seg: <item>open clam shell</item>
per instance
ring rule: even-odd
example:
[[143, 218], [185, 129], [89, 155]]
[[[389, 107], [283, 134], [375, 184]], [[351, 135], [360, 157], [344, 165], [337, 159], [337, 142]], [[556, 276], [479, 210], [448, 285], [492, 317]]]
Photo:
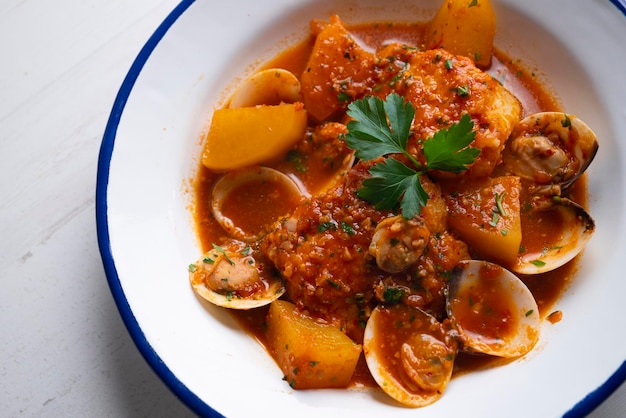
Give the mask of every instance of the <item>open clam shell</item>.
[[257, 266], [249, 246], [234, 241], [227, 247], [221, 247], [216, 245], [189, 268], [189, 277], [192, 288], [199, 296], [216, 305], [227, 308], [242, 310], [247, 310], [267, 305], [281, 296], [286, 292], [280, 277], [265, 277]]
[[582, 252], [595, 231], [595, 222], [587, 211], [580, 205], [570, 199], [548, 195], [544, 196], [538, 195], [533, 202], [534, 207], [529, 215], [541, 219], [535, 222], [540, 225], [563, 225], [558, 229], [561, 234], [544, 234], [544, 240], [538, 248], [537, 243], [527, 243], [522, 239], [522, 249], [515, 264], [511, 268], [514, 272], [527, 275], [544, 273], [562, 266]]
[[412, 407], [421, 407], [431, 404], [440, 398], [451, 378], [456, 351], [456, 347], [447, 336], [442, 326], [434, 317], [419, 309], [403, 305], [395, 305], [389, 306], [379, 305], [373, 311], [367, 323], [364, 335], [363, 348], [368, 367], [375, 380], [385, 393], [402, 404]]
[[233, 94], [229, 103], [229, 108], [234, 108], [249, 107], [259, 105], [276, 105], [282, 103], [294, 103], [302, 100], [300, 93], [300, 82], [294, 74], [286, 70], [277, 68], [271, 68], [255, 73], [244, 81]]
[[212, 212], [219, 224], [234, 238], [248, 242], [255, 242], [265, 234], [268, 227], [278, 218], [291, 212], [300, 201], [303, 196], [301, 189], [293, 179], [279, 171], [272, 168], [257, 166], [229, 172], [220, 178], [214, 185], [211, 204]]
[[535, 345], [539, 336], [540, 318], [537, 304], [532, 294], [523, 282], [512, 273], [498, 265], [484, 261], [469, 260], [458, 263], [447, 286], [447, 311], [453, 327], [458, 331], [465, 349], [490, 355], [509, 358], [519, 357], [529, 352]]
[[563, 189], [569, 187], [587, 168], [596, 155], [598, 148], [598, 142], [595, 133], [580, 119], [575, 116], [559, 112], [541, 112], [527, 117], [520, 121], [513, 130], [503, 152], [503, 165], [507, 171], [541, 185], [550, 184], [558, 185]]

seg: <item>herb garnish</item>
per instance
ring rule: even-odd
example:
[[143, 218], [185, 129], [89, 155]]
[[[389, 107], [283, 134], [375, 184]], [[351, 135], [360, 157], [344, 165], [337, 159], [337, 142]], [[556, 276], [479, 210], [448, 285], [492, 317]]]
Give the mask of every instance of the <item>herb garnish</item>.
[[357, 191], [359, 197], [373, 204], [380, 210], [391, 210], [399, 207], [404, 218], [409, 219], [421, 213], [421, 208], [427, 204], [428, 196], [420, 182], [420, 176], [430, 170], [438, 170], [459, 173], [467, 169], [469, 164], [473, 163], [480, 151], [468, 146], [474, 139], [473, 123], [469, 115], [464, 114], [458, 122], [435, 133], [433, 137], [424, 141], [423, 148], [426, 164], [421, 164], [407, 149], [407, 143], [411, 133], [411, 126], [415, 113], [415, 108], [396, 93], [392, 93], [384, 100], [371, 96], [350, 103], [347, 113], [353, 120], [348, 123], [348, 132], [345, 137], [348, 146], [355, 151], [356, 157], [365, 160], [373, 160], [389, 154], [403, 154], [411, 164], [413, 168], [394, 158], [387, 158], [371, 167], [369, 171], [372, 177], [364, 180], [362, 188]]
[[393, 304], [400, 302], [401, 299], [404, 294], [404, 290], [400, 288], [388, 287], [386, 287], [384, 291], [383, 297], [385, 301], [386, 302], [391, 303], [395, 303]]
[[546, 265], [547, 264], [543, 261], [538, 259], [534, 260], [532, 260], [531, 263], [537, 267], [542, 267]]
[[502, 194], [495, 193], [496, 207], [496, 208], [500, 215], [504, 216], [502, 217], [507, 217], [507, 214], [503, 206], [503, 202], [504, 196], [507, 192], [503, 192]]
[[214, 243], [212, 243], [214, 250], [222, 254], [229, 263], [229, 264], [234, 265], [235, 265], [235, 262], [231, 259], [230, 259], [225, 250], [225, 249], [219, 246]]
[[561, 123], [562, 127], [571, 129], [572, 127], [571, 121], [570, 117], [566, 114], [565, 113], [564, 118]]

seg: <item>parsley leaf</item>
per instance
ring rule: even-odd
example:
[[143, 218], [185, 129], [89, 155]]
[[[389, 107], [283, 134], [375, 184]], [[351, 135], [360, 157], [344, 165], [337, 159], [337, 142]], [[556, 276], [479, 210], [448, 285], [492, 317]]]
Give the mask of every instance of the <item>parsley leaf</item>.
[[458, 123], [452, 125], [447, 129], [443, 129], [436, 132], [432, 138], [424, 141], [424, 153], [427, 158], [427, 169], [459, 173], [467, 169], [467, 166], [473, 162], [479, 154], [480, 150], [476, 148], [466, 148], [474, 139], [473, 122], [468, 114], [464, 114]]
[[426, 165], [422, 165], [416, 158], [407, 151], [407, 145], [411, 132], [411, 126], [415, 113], [415, 108], [396, 93], [390, 93], [384, 101], [377, 97], [371, 96], [349, 103], [347, 113], [352, 119], [347, 125], [348, 130], [345, 139], [349, 147], [354, 150], [357, 158], [364, 160], [372, 160], [391, 154], [403, 154], [413, 167], [408, 166], [397, 159], [388, 157], [368, 169], [372, 177], [363, 181], [363, 185], [357, 192], [358, 196], [374, 205], [378, 210], [393, 210], [399, 207], [404, 217], [410, 219], [421, 213], [421, 207], [425, 206], [429, 197], [421, 185], [420, 176], [430, 170], [438, 170], [459, 173], [467, 169], [480, 153], [478, 149], [467, 147], [474, 140], [473, 123], [468, 115], [463, 115], [459, 122], [439, 131], [431, 138], [425, 141], [423, 148]]
[[392, 92], [384, 103], [380, 98], [372, 96], [353, 102], [348, 107], [347, 114], [354, 119], [348, 123], [348, 133], [345, 138], [348, 146], [356, 151], [355, 157], [365, 160], [371, 160], [387, 154], [405, 152], [412, 122], [415, 112], [414, 107], [409, 103], [405, 103], [402, 97]]
[[361, 198], [369, 202], [373, 203], [378, 210], [392, 210], [400, 203], [400, 208], [403, 215], [409, 219], [420, 213], [421, 206], [425, 206], [428, 199], [428, 195], [421, 186], [420, 179], [420, 173], [415, 171], [396, 159], [388, 158], [384, 162], [374, 165], [370, 170], [372, 177], [364, 180], [362, 188], [358, 190], [357, 195]]

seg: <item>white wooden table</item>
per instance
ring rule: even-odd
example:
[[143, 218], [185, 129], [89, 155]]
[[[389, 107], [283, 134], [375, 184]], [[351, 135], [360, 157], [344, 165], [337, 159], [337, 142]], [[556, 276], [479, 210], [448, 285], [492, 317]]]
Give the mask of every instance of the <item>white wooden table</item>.
[[[95, 222], [95, 181], [99, 146], [115, 96], [129, 67], [146, 40], [176, 4], [178, 0], [118, 0], [96, 1], [72, 0], [1, 0], [0, 5], [0, 398], [0, 416], [13, 417], [47, 416], [80, 417], [192, 417], [192, 412], [175, 397], [143, 360], [124, 327], [108, 288], [97, 245]], [[626, 384], [591, 414], [594, 418], [626, 416]]]

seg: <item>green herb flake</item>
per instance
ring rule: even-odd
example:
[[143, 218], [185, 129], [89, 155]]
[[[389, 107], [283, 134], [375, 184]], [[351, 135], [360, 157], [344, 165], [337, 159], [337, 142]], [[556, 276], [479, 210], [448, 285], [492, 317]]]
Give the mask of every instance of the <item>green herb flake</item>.
[[354, 235], [355, 233], [355, 231], [352, 226], [344, 221], [341, 221], [340, 223], [341, 229], [349, 235]]
[[341, 103], [346, 103], [352, 100], [352, 97], [347, 93], [342, 91], [337, 94], [337, 100]]
[[327, 283], [332, 287], [336, 288], [337, 289], [341, 289], [341, 286], [337, 283], [329, 279], [326, 279]]
[[451, 70], [453, 67], [453, 63], [451, 59], [447, 59], [444, 63], [444, 68], [445, 66], [446, 70]]
[[472, 0], [469, 5], [468, 8], [471, 7], [479, 6], [478, 5], [478, 0]]
[[306, 156], [301, 152], [297, 150], [290, 150], [285, 159], [295, 165], [296, 170], [303, 173], [307, 172], [307, 167], [305, 163]]
[[530, 261], [532, 264], [538, 267], [542, 267], [546, 265], [547, 264], [543, 261], [538, 259]]
[[225, 249], [219, 246], [214, 243], [212, 243], [214, 250], [222, 254], [225, 258], [231, 265], [235, 265], [235, 262], [231, 259], [230, 259], [225, 250]]
[[188, 271], [193, 273], [194, 272], [197, 270], [197, 266], [194, 264], [189, 264], [188, 267]]
[[572, 127], [571, 121], [570, 117], [566, 114], [564, 114], [564, 118], [561, 123], [562, 125], [562, 127], [571, 129]]
[[459, 86], [456, 88], [456, 92], [460, 97], [465, 98], [469, 96], [470, 95], [470, 91], [469, 86]]
[[318, 232], [321, 233], [328, 231], [336, 231], [337, 227], [336, 223], [332, 222], [321, 222], [318, 226]]
[[507, 217], [507, 214], [503, 206], [503, 200], [506, 193], [506, 192], [501, 193], [503, 194], [495, 193], [496, 209], [499, 214], [504, 217]]
[[533, 314], [534, 310], [530, 309], [532, 310], [530, 310], [525, 313], [525, 317], [528, 317]]
[[383, 296], [384, 300], [389, 303], [399, 303], [404, 293], [404, 290], [399, 288], [390, 287], [386, 287], [384, 291]]

